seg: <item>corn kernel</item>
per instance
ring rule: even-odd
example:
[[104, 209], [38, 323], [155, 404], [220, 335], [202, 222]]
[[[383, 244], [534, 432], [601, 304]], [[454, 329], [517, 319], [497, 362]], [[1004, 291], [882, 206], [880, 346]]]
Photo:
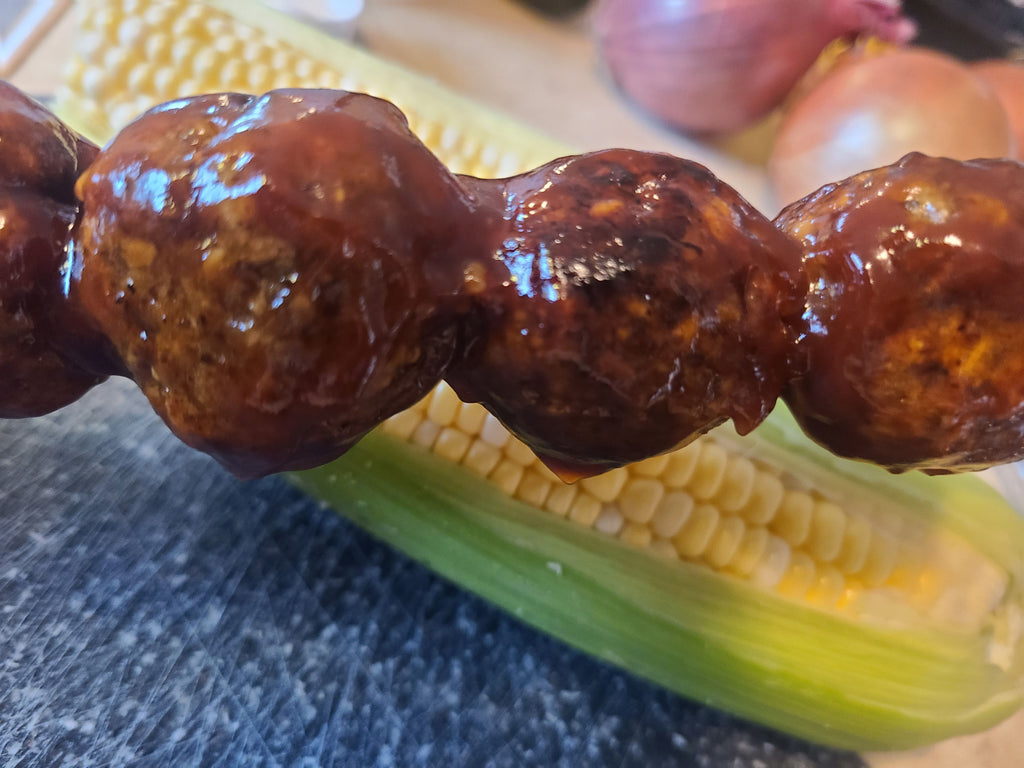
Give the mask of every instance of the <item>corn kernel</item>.
[[328, 70], [316, 68], [308, 80], [310, 87], [329, 89], [338, 89], [340, 86], [338, 82], [338, 76]]
[[728, 461], [724, 481], [714, 500], [723, 511], [734, 513], [738, 511], [748, 503], [752, 494], [757, 470], [752, 462], [746, 458], [737, 456]]
[[173, 66], [165, 66], [157, 69], [153, 76], [154, 91], [156, 97], [162, 99], [171, 98], [170, 94], [173, 92], [175, 84], [181, 80], [177, 71]]
[[[339, 74], [339, 89], [355, 92], [365, 92], [368, 90], [365, 86], [364, 81], [361, 77], [358, 71], [347, 70]], [[416, 108], [416, 104], [407, 104], [403, 111], [406, 115], [411, 126], [419, 125], [422, 121]]]
[[639, 476], [653, 478], [657, 478], [662, 475], [669, 463], [670, 458], [670, 454], [665, 453], [654, 456], [632, 465], [629, 468], [632, 473]]
[[948, 582], [944, 573], [939, 569], [932, 567], [926, 567], [920, 569], [916, 574], [916, 578], [910, 580], [902, 568], [896, 568], [889, 578], [898, 582], [895, 586], [903, 590], [908, 594], [913, 605], [916, 609], [926, 614], [930, 611], [940, 596], [948, 588]]
[[441, 382], [436, 386], [428, 397], [427, 417], [440, 426], [445, 427], [454, 424], [460, 407], [460, 402], [454, 391], [447, 383]]
[[897, 545], [894, 539], [887, 534], [875, 530], [875, 535], [872, 536], [867, 555], [863, 566], [855, 575], [868, 587], [874, 587], [879, 585], [887, 579], [895, 567], [897, 552]]
[[827, 565], [819, 570], [816, 580], [807, 593], [807, 600], [814, 604], [829, 608], [835, 608], [843, 597], [846, 585], [846, 581], [842, 573], [833, 566]]
[[817, 501], [814, 506], [810, 533], [804, 546], [816, 561], [826, 563], [831, 562], [837, 558], [840, 553], [846, 528], [846, 515], [838, 505], [827, 501]]
[[722, 520], [703, 555], [704, 560], [715, 569], [722, 569], [734, 558], [737, 553], [745, 531], [746, 527], [742, 520], [734, 516], [729, 516]]
[[[579, 490], [577, 485], [570, 485], [559, 482], [555, 482], [544, 504], [545, 509], [555, 514], [563, 517], [567, 515]], [[592, 522], [592, 520], [586, 524], [589, 526]], [[594, 516], [598, 513], [595, 511]]]
[[785, 490], [780, 478], [761, 472], [756, 475], [750, 498], [747, 503], [740, 511], [740, 515], [749, 523], [755, 525], [764, 525], [773, 519], [782, 501]]
[[658, 556], [673, 559], [678, 558], [678, 553], [670, 540], [656, 537], [651, 540], [650, 547], [651, 552]]
[[475, 436], [479, 434], [487, 414], [486, 409], [478, 403], [463, 403], [460, 407], [456, 419], [456, 426], [468, 434]]
[[651, 521], [659, 504], [664, 496], [664, 487], [660, 482], [646, 478], [632, 478], [627, 481], [622, 490], [617, 502], [623, 514], [628, 520], [638, 523], [647, 523]]
[[439, 140], [440, 149], [446, 152], [451, 152], [457, 150], [462, 140], [462, 134], [457, 125], [449, 124], [444, 127]]
[[663, 473], [663, 479], [667, 486], [674, 488], [683, 488], [689, 483], [694, 474], [704, 440], [697, 439], [686, 446], [673, 452], [669, 456], [669, 461]]
[[184, 65], [188, 66], [187, 71], [198, 74], [216, 71], [220, 66], [222, 62], [222, 57], [211, 47], [205, 46], [194, 52], [192, 56], [187, 63], [179, 61], [179, 65]]
[[85, 94], [91, 98], [98, 100], [102, 97], [105, 88], [107, 84], [106, 79], [102, 72], [94, 69], [83, 72], [81, 79], [81, 87]]
[[862, 515], [851, 515], [848, 519], [841, 549], [835, 563], [836, 567], [842, 572], [848, 574], [857, 572], [862, 568], [866, 560], [871, 538], [871, 525], [867, 518]]
[[526, 503], [539, 508], [543, 506], [552, 488], [552, 483], [530, 467], [524, 471], [523, 477], [516, 490], [516, 496]]
[[[209, 42], [210, 38], [206, 30], [204, 20], [191, 15], [183, 14], [172, 18], [166, 28], [172, 40], [178, 43], [174, 48], [179, 48], [189, 45], [203, 45]], [[180, 58], [180, 54], [175, 57], [176, 62]]]
[[501, 451], [485, 441], [478, 439], [473, 441], [463, 461], [464, 466], [482, 476], [489, 476], [501, 460], [502, 456]]
[[122, 20], [117, 29], [117, 44], [130, 49], [143, 42], [145, 32], [142, 19], [138, 18], [127, 17]]
[[650, 528], [645, 525], [627, 520], [618, 535], [620, 539], [627, 544], [639, 548], [644, 548], [650, 546], [652, 539], [652, 534]]
[[143, 92], [153, 88], [153, 71], [148, 68], [134, 68], [129, 72], [128, 79], [128, 87], [137, 92]]
[[[522, 158], [514, 152], [505, 152], [502, 156], [500, 161], [494, 170], [492, 175], [497, 178], [504, 178], [513, 175], [521, 170], [524, 165]], [[486, 171], [475, 171], [473, 175], [484, 176], [488, 175]]]
[[403, 440], [409, 440], [416, 429], [423, 420], [421, 415], [417, 412], [410, 409], [396, 414], [385, 421], [382, 426], [383, 430], [387, 433], [395, 436]]
[[425, 418], [416, 428], [410, 438], [412, 442], [425, 448], [431, 448], [435, 442], [440, 433], [441, 429], [438, 425]]
[[594, 528], [602, 533], [610, 535], [617, 535], [623, 526], [625, 521], [620, 511], [613, 506], [603, 505], [599, 514], [593, 524]]
[[489, 475], [489, 479], [504, 493], [509, 496], [513, 496], [524, 474], [524, 468], [519, 464], [503, 458]]
[[122, 11], [120, 15], [115, 7], [101, 7], [91, 12], [89, 20], [95, 28], [102, 31], [105, 37], [111, 37], [115, 32], [119, 23]]
[[771, 531], [781, 537], [792, 546], [799, 547], [806, 541], [810, 533], [814, 506], [814, 500], [807, 492], [788, 490], [785, 491], [778, 510], [768, 526]]
[[629, 476], [626, 468], [618, 468], [593, 477], [586, 478], [580, 481], [583, 488], [602, 501], [610, 502], [616, 499], [623, 488]]
[[740, 576], [749, 576], [763, 555], [767, 546], [769, 535], [765, 528], [759, 527], [746, 527], [743, 536], [736, 553], [729, 565], [729, 570]]
[[568, 514], [569, 518], [575, 522], [587, 527], [594, 526], [603, 508], [602, 502], [588, 493], [579, 492], [571, 504]]
[[773, 588], [778, 584], [788, 569], [792, 555], [792, 550], [786, 542], [776, 536], [768, 535], [764, 549], [758, 562], [751, 572], [750, 576], [751, 582], [762, 588], [768, 589]]
[[[913, 604], [920, 609], [928, 608], [937, 597], [939, 592], [945, 588], [946, 578], [936, 573], [933, 564], [943, 562], [942, 554], [934, 552], [925, 553], [924, 549], [916, 542], [903, 541], [898, 548], [897, 562], [885, 583], [907, 593]], [[863, 568], [864, 562], [858, 570]]]
[[251, 91], [258, 92], [266, 89], [266, 86], [270, 84], [271, 76], [271, 70], [266, 64], [257, 60], [250, 63], [248, 69], [248, 86]]
[[796, 599], [803, 599], [814, 584], [817, 577], [817, 568], [812, 558], [807, 553], [799, 551], [792, 551], [788, 567], [778, 583], [777, 588], [780, 593]]
[[700, 556], [708, 546], [719, 524], [720, 514], [714, 506], [707, 504], [697, 504], [682, 528], [672, 539], [676, 549], [681, 557], [694, 558]]
[[[141, 93], [149, 90], [152, 86], [152, 64], [158, 62], [167, 62], [170, 58], [172, 45], [170, 37], [166, 34], [155, 33], [148, 36], [144, 43], [144, 51], [147, 63], [151, 66], [133, 68], [130, 74], [128, 84], [133, 93]], [[135, 77], [133, 86], [132, 76]]]
[[692, 497], [684, 491], [670, 491], [664, 495], [651, 522], [652, 528], [657, 535], [665, 539], [670, 539], [676, 535], [688, 518], [694, 507], [695, 503]]
[[433, 451], [440, 456], [455, 463], [460, 462], [469, 450], [472, 440], [468, 435], [456, 429], [445, 427], [440, 432], [433, 446]]
[[285, 48], [281, 47], [273, 49], [268, 63], [271, 68], [276, 71], [289, 71], [293, 68], [295, 58], [291, 51]]
[[533, 451], [521, 441], [513, 436], [504, 446], [504, 451], [506, 458], [524, 466], [528, 466], [539, 463]]
[[142, 14], [142, 19], [146, 26], [150, 30], [163, 28], [168, 25], [173, 15], [174, 10], [171, 6], [159, 4], [151, 4], [146, 7]]
[[721, 446], [713, 442], [708, 441], [704, 445], [697, 462], [694, 474], [688, 485], [691, 494], [698, 500], [707, 500], [712, 498], [722, 486], [728, 462], [728, 454]]
[[211, 49], [225, 65], [233, 62], [238, 63], [245, 50], [245, 41], [227, 34], [222, 36], [217, 36], [212, 42]]
[[480, 433], [480, 438], [498, 448], [504, 448], [512, 436], [505, 427], [496, 417], [489, 413], [485, 417]]

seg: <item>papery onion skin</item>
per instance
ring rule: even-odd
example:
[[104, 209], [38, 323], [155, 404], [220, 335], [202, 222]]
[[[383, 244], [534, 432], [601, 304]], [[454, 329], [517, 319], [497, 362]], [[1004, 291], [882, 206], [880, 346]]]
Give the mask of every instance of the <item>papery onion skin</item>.
[[912, 152], [963, 160], [978, 158], [1013, 158], [1016, 148], [1007, 113], [992, 88], [960, 61], [942, 53], [921, 48], [903, 48], [876, 55], [854, 55], [826, 75], [788, 110], [777, 133], [768, 165], [775, 201], [781, 206], [805, 196], [825, 184], [845, 178], [864, 170], [889, 164]]
[[628, 97], [664, 122], [685, 132], [722, 133], [743, 128], [776, 109], [830, 41], [864, 32], [900, 44], [914, 37], [915, 24], [900, 15], [900, 0], [674, 0], [601, 0], [594, 11], [594, 31], [601, 53], [613, 79]]
[[972, 65], [972, 71], [986, 81], [993, 89], [1001, 101], [1010, 121], [1016, 144], [1016, 159], [1024, 161], [1024, 62], [1016, 62], [1005, 60], [987, 60]]

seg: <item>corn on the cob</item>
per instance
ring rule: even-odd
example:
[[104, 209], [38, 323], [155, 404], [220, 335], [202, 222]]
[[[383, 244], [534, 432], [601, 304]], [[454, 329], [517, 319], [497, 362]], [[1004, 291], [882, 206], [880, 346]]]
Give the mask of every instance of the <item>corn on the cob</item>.
[[493, 178], [517, 173], [569, 152], [567, 147], [518, 126], [505, 117], [476, 106], [431, 81], [320, 33], [259, 3], [242, 0], [109, 0], [85, 0], [77, 4], [78, 28], [75, 51], [56, 99], [56, 109], [71, 126], [97, 139], [105, 139], [150, 106], [186, 95], [223, 91], [259, 92], [284, 87], [325, 87], [364, 92], [390, 100], [404, 111], [412, 129], [454, 172]]
[[1010, 573], [995, 566], [988, 556], [933, 522], [905, 517], [885, 494], [815, 482], [813, 469], [799, 476], [785, 469], [784, 456], [774, 462], [755, 451], [756, 443], [718, 430], [673, 453], [581, 481], [577, 486], [563, 484], [520, 442], [478, 404], [463, 403], [444, 382], [419, 404], [384, 423], [383, 432], [421, 447], [488, 480], [504, 494], [530, 506], [660, 554], [708, 567], [764, 589], [860, 620], [894, 618], [981, 633], [1008, 593]]
[[[420, 404], [394, 417], [341, 461], [295, 477], [298, 483], [384, 539], [547, 632], [689, 696], [807, 738], [856, 749], [909, 746], [988, 726], [1021, 706], [1024, 524], [995, 493], [971, 478], [890, 477], [880, 471], [832, 458], [804, 440], [785, 413], [777, 413], [750, 439], [720, 429], [679, 450], [569, 486], [562, 483], [479, 405], [462, 403], [443, 383]], [[520, 171], [568, 151], [425, 81], [254, 4], [233, 0], [213, 0], [205, 5], [172, 0], [82, 3], [82, 35], [58, 108], [73, 125], [100, 140], [153, 103], [196, 92], [313, 85], [363, 90], [392, 100], [408, 114], [414, 129], [452, 170], [490, 177]]]

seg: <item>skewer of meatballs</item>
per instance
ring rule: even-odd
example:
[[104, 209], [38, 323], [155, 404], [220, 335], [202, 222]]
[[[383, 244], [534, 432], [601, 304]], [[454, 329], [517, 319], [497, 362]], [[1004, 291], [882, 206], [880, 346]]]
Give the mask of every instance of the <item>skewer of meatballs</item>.
[[673, 449], [729, 419], [740, 434], [754, 430], [782, 397], [810, 437], [834, 452], [899, 471], [964, 472], [1024, 457], [1024, 167], [1010, 160], [955, 161], [915, 155], [822, 188], [769, 220], [701, 165], [663, 154], [617, 149], [563, 158], [511, 179], [482, 179], [452, 174], [418, 141], [395, 106], [367, 95], [325, 90], [280, 90], [263, 95], [213, 94], [173, 101], [145, 113], [100, 150], [9, 84], [0, 83], [0, 418], [32, 417], [63, 407], [111, 375], [133, 378], [171, 430], [243, 478], [316, 466], [339, 456], [382, 421], [416, 402], [444, 378], [465, 401], [480, 401], [564, 479], [575, 480]]

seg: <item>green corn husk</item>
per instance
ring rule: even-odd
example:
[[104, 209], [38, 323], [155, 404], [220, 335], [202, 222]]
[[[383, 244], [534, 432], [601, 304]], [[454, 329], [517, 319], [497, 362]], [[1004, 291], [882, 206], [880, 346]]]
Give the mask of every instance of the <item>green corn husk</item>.
[[[1021, 664], [1015, 644], [1012, 662], [1005, 669], [989, 660], [995, 629], [971, 635], [910, 623], [861, 621], [795, 603], [691, 564], [657, 557], [509, 498], [489, 483], [424, 450], [377, 433], [335, 463], [293, 476], [299, 486], [380, 538], [449, 579], [563, 641], [693, 699], [812, 741], [855, 750], [907, 748], [990, 727], [1022, 705]], [[866, 466], [834, 467], [830, 457], [793, 434], [782, 413], [768, 424], [758, 441], [778, 457], [793, 455], [821, 481], [827, 478], [839, 484], [863, 482], [911, 515], [922, 515], [969, 537], [996, 562], [1019, 573], [1024, 535], [1020, 521], [996, 493], [972, 477], [892, 477]], [[1016, 585], [1000, 610], [1000, 620], [1019, 622], [1021, 604]]]

